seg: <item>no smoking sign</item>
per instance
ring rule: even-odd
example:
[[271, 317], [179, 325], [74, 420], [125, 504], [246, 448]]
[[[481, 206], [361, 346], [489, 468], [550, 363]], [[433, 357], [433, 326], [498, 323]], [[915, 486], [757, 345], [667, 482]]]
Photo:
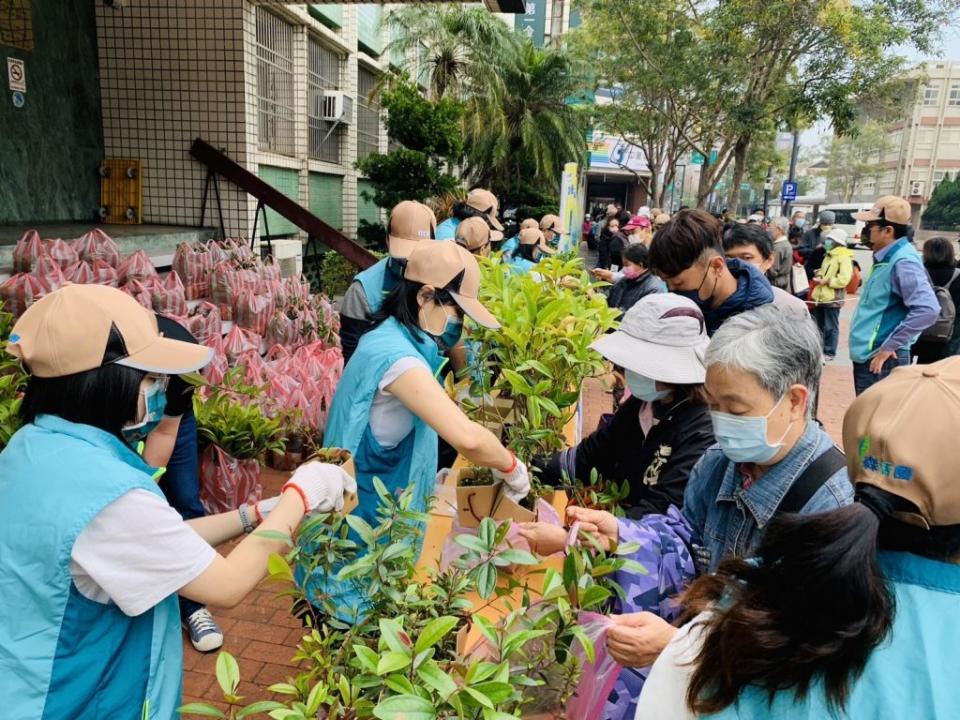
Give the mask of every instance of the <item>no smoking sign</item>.
[[26, 92], [25, 64], [22, 59], [7, 57], [8, 81], [9, 90], [15, 92]]

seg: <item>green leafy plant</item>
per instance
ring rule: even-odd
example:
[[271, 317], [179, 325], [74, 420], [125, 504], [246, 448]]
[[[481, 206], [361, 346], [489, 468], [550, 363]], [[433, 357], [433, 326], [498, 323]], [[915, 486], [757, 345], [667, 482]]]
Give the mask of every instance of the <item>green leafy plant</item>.
[[[0, 359], [0, 451], [6, 446], [13, 435], [22, 425], [19, 414], [23, 391], [27, 383], [28, 376], [19, 360], [4, 352]], [[0, 310], [0, 346], [6, 347], [14, 323], [14, 318], [10, 313]]]
[[[217, 677], [228, 707], [226, 712], [206, 703], [181, 707], [182, 714], [226, 718], [268, 717], [278, 719], [379, 720], [508, 720], [536, 707], [562, 708], [578, 684], [581, 654], [593, 658], [593, 646], [576, 622], [580, 609], [598, 609], [613, 595], [611, 575], [623, 560], [591, 545], [576, 549], [570, 572], [582, 572], [583, 577], [567, 582], [567, 572], [548, 571], [536, 591], [527, 584], [539, 573], [530, 573], [522, 583], [512, 576], [499, 578], [508, 565], [531, 565], [535, 558], [504, 543], [510, 526], [485, 519], [476, 535], [456, 538], [467, 552], [446, 570], [430, 570], [427, 577], [417, 574], [412, 544], [425, 517], [410, 510], [411, 492], [395, 497], [377, 480], [373, 481], [380, 501], [376, 528], [358, 518], [315, 515], [301, 526], [299, 541], [284, 555], [271, 555], [268, 564], [269, 577], [283, 584], [282, 595], [290, 597], [306, 623], [304, 634], [293, 659], [300, 667], [295, 676], [266, 688], [278, 698], [245, 705], [237, 693], [239, 670], [235, 660], [223, 652], [217, 662]], [[304, 579], [314, 572], [361, 584], [370, 599], [370, 610], [351, 625], [337, 619], [321, 599], [306, 593]], [[483, 617], [467, 596], [475, 592], [483, 598], [500, 598], [522, 588], [522, 602], [497, 624]], [[482, 640], [469, 648], [465, 637], [474, 623]], [[572, 653], [575, 644], [582, 644], [582, 653]]]
[[265, 388], [245, 385], [242, 381], [242, 369], [235, 368], [227, 372], [221, 387], [207, 386], [203, 393], [194, 393], [194, 408], [201, 445], [216, 445], [229, 455], [237, 459], [261, 458], [274, 451], [283, 453], [285, 446], [285, 433], [281, 431], [282, 417], [268, 418], [257, 400], [263, 393]]
[[581, 259], [543, 259], [537, 266], [538, 278], [529, 273], [517, 274], [498, 256], [482, 259], [481, 301], [502, 324], [498, 330], [469, 325], [469, 336], [478, 348], [474, 366], [469, 369], [472, 386], [469, 394], [481, 400], [466, 409], [477, 420], [489, 418], [491, 395], [514, 400], [513, 417], [506, 429], [508, 444], [524, 460], [554, 452], [563, 446], [563, 429], [573, 416], [584, 379], [604, 373], [603, 359], [589, 346], [598, 338], [616, 326], [617, 311], [610, 309], [601, 295], [597, 294]]

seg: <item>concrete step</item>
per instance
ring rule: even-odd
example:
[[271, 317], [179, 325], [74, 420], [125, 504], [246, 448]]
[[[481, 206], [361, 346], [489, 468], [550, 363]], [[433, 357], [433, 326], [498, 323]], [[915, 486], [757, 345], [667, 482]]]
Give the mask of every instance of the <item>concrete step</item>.
[[17, 242], [27, 230], [36, 229], [42, 238], [72, 240], [97, 227], [101, 229], [117, 243], [123, 256], [128, 255], [138, 250], [145, 250], [159, 270], [170, 266], [176, 246], [182, 242], [191, 243], [212, 238], [216, 230], [212, 228], [160, 225], [97, 225], [85, 223], [64, 223], [66, 224], [0, 225], [0, 277], [5, 278], [11, 273], [13, 251]]

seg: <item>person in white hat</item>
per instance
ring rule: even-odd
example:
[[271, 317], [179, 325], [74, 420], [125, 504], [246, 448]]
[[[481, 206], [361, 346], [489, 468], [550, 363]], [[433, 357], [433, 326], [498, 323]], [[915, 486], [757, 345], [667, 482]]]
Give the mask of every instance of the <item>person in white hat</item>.
[[853, 277], [853, 252], [847, 248], [848, 237], [845, 231], [837, 227], [827, 232], [823, 241], [825, 253], [822, 264], [812, 280], [815, 286], [810, 297], [814, 304], [813, 313], [823, 340], [824, 360], [831, 361], [836, 357], [839, 338], [839, 315], [846, 298], [846, 288]]
[[[708, 342], [702, 313], [691, 300], [672, 294], [660, 293], [645, 296], [626, 312], [618, 330], [596, 341], [592, 347], [615, 365], [624, 368], [625, 381], [631, 395], [621, 406], [610, 422], [573, 447], [542, 461], [541, 481], [555, 486], [576, 479], [586, 483], [594, 467], [607, 481], [629, 481], [630, 493], [625, 509], [629, 517], [665, 512], [670, 505], [680, 506], [688, 477], [694, 465], [714, 440], [710, 418], [703, 391], [705, 372], [703, 360]], [[532, 535], [540, 526], [524, 531]]]
[[14, 326], [6, 350], [22, 361], [30, 375], [19, 413], [24, 423], [0, 455], [0, 648], [0, 666], [7, 695], [3, 715], [10, 718], [127, 717], [173, 718], [181, 702], [182, 642], [177, 595], [223, 607], [235, 606], [264, 579], [269, 554], [284, 551], [284, 541], [251, 534], [224, 558], [212, 547], [254, 530], [260, 519], [262, 529], [290, 535], [309, 512], [342, 509], [345, 491], [355, 491], [356, 483], [337, 466], [314, 463], [301, 467], [284, 486], [279, 498], [225, 513], [186, 521], [169, 505], [155, 482], [164, 470], [148, 466], [135, 449], [164, 415], [168, 377], [198, 370], [211, 360], [209, 348], [161, 336], [155, 316], [122, 291], [104, 286], [68, 284], [32, 305]]
[[[530, 485], [527, 467], [488, 430], [466, 417], [435, 377], [444, 364], [443, 353], [459, 343], [465, 316], [484, 327], [495, 328], [500, 324], [479, 301], [480, 272], [476, 257], [453, 241], [422, 244], [409, 255], [402, 280], [385, 299], [381, 312], [374, 317], [375, 327], [362, 338], [355, 354], [346, 366], [332, 403], [324, 438], [324, 446], [345, 448], [353, 454], [359, 488], [359, 506], [351, 513], [375, 526], [379, 498], [373, 483], [375, 477], [394, 495], [410, 487], [413, 493], [411, 511], [424, 513], [434, 490], [438, 466], [438, 435], [470, 463], [492, 469], [494, 477], [504, 482], [505, 492], [517, 501], [528, 494]], [[338, 581], [322, 569], [305, 581], [313, 603], [325, 614], [335, 614], [342, 622], [354, 623], [370, 610], [365, 591], [353, 581]]]

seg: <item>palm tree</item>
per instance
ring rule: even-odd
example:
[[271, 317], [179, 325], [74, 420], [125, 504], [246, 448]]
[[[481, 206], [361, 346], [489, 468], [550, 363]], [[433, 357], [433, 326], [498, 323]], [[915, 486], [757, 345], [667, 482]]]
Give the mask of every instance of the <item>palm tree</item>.
[[429, 67], [429, 91], [431, 99], [437, 100], [450, 95], [461, 100], [473, 93], [487, 91], [490, 84], [498, 80], [494, 69], [507, 58], [515, 56], [517, 49], [517, 35], [504, 23], [482, 8], [466, 8], [459, 6], [440, 8], [435, 5], [418, 5], [406, 5], [389, 13], [384, 21], [393, 39], [387, 46], [385, 53], [398, 52], [405, 58], [408, 70], [413, 63], [407, 58], [419, 56], [423, 44], [427, 47], [424, 59]]
[[526, 182], [550, 191], [557, 186], [564, 162], [581, 162], [586, 152], [586, 118], [568, 99], [583, 89], [585, 80], [580, 67], [565, 50], [556, 48], [539, 48], [525, 38], [513, 59], [497, 67], [501, 81], [492, 85], [486, 93], [473, 95], [466, 100], [467, 106], [465, 135], [467, 150], [466, 170], [470, 178], [477, 184], [499, 189], [509, 194]]

